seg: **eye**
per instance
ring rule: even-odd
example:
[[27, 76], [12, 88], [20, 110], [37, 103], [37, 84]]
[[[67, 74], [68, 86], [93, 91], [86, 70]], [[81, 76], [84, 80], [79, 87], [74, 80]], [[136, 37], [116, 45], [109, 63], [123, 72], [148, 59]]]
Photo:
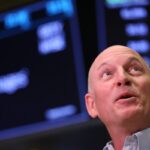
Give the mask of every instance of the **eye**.
[[110, 78], [112, 76], [112, 72], [110, 71], [104, 71], [102, 74], [102, 79], [106, 79], [105, 80]]
[[143, 67], [137, 66], [131, 66], [129, 69], [129, 73], [133, 75], [140, 75], [141, 74], [143, 69], [141, 68]]

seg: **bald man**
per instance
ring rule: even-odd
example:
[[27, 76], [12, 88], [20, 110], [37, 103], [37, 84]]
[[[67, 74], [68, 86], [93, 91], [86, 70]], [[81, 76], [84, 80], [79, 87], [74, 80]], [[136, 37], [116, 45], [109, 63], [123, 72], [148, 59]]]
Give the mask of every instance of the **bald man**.
[[85, 96], [85, 101], [88, 112], [90, 116], [94, 118], [97, 117], [104, 123], [112, 140], [113, 141], [108, 142], [104, 148], [104, 150], [150, 150], [150, 87], [150, 69], [146, 63], [138, 53], [131, 49], [127, 47], [119, 45], [115, 45], [108, 48], [98, 55], [91, 66], [89, 71], [88, 82], [88, 92]]

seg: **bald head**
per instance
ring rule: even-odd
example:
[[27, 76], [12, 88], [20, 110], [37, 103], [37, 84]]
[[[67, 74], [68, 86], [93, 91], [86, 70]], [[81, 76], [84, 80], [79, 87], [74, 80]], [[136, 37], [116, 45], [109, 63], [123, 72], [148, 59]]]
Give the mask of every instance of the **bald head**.
[[88, 84], [88, 93], [86, 93], [85, 98], [86, 107], [90, 116], [94, 118], [97, 117], [105, 124], [110, 134], [111, 134], [115, 131], [119, 132], [118, 131], [118, 127], [126, 130], [124, 131], [129, 133], [128, 135], [136, 131], [146, 128], [150, 126], [150, 71], [148, 66], [141, 56], [133, 50], [127, 47], [119, 45], [115, 45], [108, 48], [98, 55], [91, 66], [89, 71]]

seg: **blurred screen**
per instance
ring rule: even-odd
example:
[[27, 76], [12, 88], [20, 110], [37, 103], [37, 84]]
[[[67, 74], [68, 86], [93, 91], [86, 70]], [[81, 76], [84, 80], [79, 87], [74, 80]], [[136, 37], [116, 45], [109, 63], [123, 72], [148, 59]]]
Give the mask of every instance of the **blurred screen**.
[[83, 121], [87, 119], [87, 116], [84, 105], [85, 82], [85, 78], [82, 53], [82, 47], [80, 42], [79, 27], [76, 12], [75, 1], [71, 0], [52, 0], [48, 1], [43, 1], [34, 3], [4, 12], [0, 14], [0, 46], [1, 50], [0, 61], [0, 119], [1, 120], [0, 127], [0, 139], [4, 139], [46, 130], [51, 128], [60, 127], [65, 125]]
[[148, 0], [121, 0], [123, 1], [117, 0], [106, 0], [102, 2], [101, 2], [97, 0], [96, 3], [97, 3], [96, 8], [97, 6], [97, 21], [98, 39], [102, 39], [98, 41], [99, 45], [99, 49], [102, 49], [106, 47], [111, 45], [118, 44], [125, 45], [135, 50], [140, 53], [149, 64], [150, 64], [150, 50], [149, 29], [150, 24], [149, 20], [149, 16], [150, 10], [149, 8], [150, 4]]

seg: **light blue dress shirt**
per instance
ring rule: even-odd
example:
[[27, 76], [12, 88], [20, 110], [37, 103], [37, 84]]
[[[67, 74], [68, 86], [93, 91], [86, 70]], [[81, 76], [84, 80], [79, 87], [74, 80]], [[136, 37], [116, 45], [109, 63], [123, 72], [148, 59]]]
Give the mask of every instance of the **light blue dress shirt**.
[[[150, 150], [150, 128], [149, 128], [147, 129], [146, 129], [142, 131], [136, 133], [132, 135], [127, 137], [124, 143], [123, 149], [121, 150]], [[112, 142], [113, 141], [111, 141], [107, 143], [103, 150], [114, 150], [114, 148]]]

